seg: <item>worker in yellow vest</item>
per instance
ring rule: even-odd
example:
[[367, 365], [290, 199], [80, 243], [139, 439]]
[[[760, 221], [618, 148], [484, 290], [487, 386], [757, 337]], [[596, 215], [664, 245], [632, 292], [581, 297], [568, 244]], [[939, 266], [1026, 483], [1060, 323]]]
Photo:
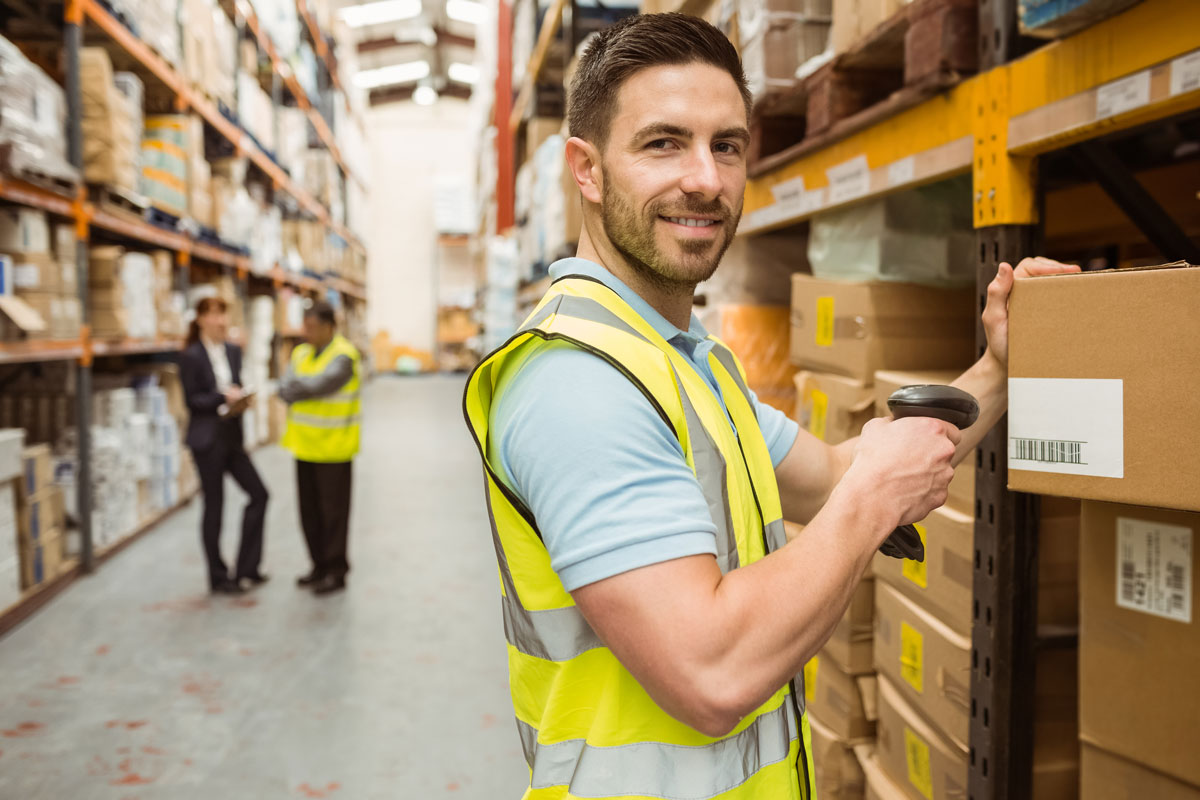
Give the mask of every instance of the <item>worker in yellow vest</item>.
[[[1008, 295], [1015, 271], [1003, 264], [990, 289], [984, 318], [990, 348], [955, 384], [981, 400], [980, 422], [964, 432], [931, 417], [874, 421], [852, 442], [829, 447], [756, 398], [738, 359], [691, 314], [695, 286], [712, 275], [739, 225], [746, 182], [750, 95], [737, 53], [725, 35], [705, 21], [676, 13], [629, 17], [596, 35], [580, 59], [570, 90], [566, 162], [582, 194], [583, 222], [577, 256], [552, 265], [553, 285], [514, 337], [483, 360], [468, 380], [463, 409], [485, 466], [485, 493], [498, 565], [512, 700], [530, 777], [525, 800], [632, 797], [701, 800], [811, 800], [816, 790], [802, 668], [832, 634], [873, 555], [898, 524], [918, 521], [945, 501], [953, 464], [965, 457], [1005, 410]], [[1068, 269], [1051, 261], [1025, 260], [1015, 276]], [[784, 518], [808, 525], [799, 537], [786, 541]]]
[[336, 331], [336, 311], [326, 302], [316, 302], [304, 315], [305, 342], [294, 348], [288, 370], [279, 387], [279, 396], [289, 404], [286, 430], [282, 443], [295, 456], [301, 523], [312, 562], [312, 571], [298, 579], [298, 584], [323, 595], [344, 589], [349, 566], [347, 555], [352, 476], [352, 462], [360, 447], [360, 420], [361, 357], [357, 349]]

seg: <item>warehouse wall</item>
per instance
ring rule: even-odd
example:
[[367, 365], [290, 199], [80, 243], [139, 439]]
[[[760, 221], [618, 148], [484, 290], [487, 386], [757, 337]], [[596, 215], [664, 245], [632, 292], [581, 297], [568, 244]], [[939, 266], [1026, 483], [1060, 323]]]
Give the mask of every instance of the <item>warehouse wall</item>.
[[389, 333], [393, 342], [425, 350], [433, 351], [436, 308], [434, 272], [435, 238], [432, 200], [435, 176], [456, 170], [465, 175], [474, 167], [476, 142], [470, 137], [466, 102], [447, 99], [425, 108], [408, 102], [381, 106], [367, 113], [366, 123], [371, 157], [369, 177], [371, 188], [370, 252], [368, 266], [368, 326], [372, 336], [381, 330]]

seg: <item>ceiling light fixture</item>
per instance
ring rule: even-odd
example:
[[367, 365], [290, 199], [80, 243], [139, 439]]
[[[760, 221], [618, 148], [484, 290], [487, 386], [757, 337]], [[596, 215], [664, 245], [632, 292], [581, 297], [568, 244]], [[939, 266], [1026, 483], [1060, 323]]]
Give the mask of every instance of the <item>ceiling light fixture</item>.
[[421, 0], [376, 0], [376, 1], [346, 7], [341, 10], [340, 15], [347, 25], [354, 28], [386, 23], [409, 19], [419, 16], [422, 11]]
[[412, 96], [413, 101], [418, 105], [427, 106], [434, 104], [438, 99], [438, 93], [432, 86], [426, 85], [421, 85], [416, 88]]
[[449, 65], [447, 73], [450, 80], [464, 84], [473, 85], [479, 80], [480, 74], [480, 70], [476, 66], [464, 63], [454, 62]]
[[486, 15], [486, 9], [483, 3], [472, 0], [446, 0], [446, 13], [449, 18], [456, 21], [477, 25], [483, 22]]
[[421, 80], [430, 74], [430, 67], [427, 61], [422, 60], [391, 65], [374, 69], [360, 71], [354, 75], [353, 82], [356, 87], [363, 89], [371, 89], [383, 86], [405, 83]]

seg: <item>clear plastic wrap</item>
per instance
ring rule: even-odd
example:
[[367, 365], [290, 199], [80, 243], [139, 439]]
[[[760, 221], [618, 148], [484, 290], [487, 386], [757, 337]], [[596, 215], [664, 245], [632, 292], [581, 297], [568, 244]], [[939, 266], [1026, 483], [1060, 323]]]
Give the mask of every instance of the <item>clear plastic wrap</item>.
[[0, 36], [0, 166], [7, 172], [22, 175], [38, 175], [73, 183], [79, 181], [79, 173], [67, 161], [65, 131], [66, 105], [63, 90], [39, 68], [27, 59], [14, 44]]

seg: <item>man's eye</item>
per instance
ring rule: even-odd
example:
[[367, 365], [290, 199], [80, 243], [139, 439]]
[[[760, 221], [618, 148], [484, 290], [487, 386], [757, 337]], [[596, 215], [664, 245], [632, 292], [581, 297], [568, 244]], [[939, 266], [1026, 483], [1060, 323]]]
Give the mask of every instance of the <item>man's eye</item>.
[[650, 142], [646, 145], [647, 149], [664, 150], [668, 149], [673, 146], [674, 143], [668, 139], [658, 139]]
[[714, 150], [721, 154], [725, 154], [736, 155], [740, 153], [740, 148], [737, 144], [730, 142], [721, 142], [714, 145]]

